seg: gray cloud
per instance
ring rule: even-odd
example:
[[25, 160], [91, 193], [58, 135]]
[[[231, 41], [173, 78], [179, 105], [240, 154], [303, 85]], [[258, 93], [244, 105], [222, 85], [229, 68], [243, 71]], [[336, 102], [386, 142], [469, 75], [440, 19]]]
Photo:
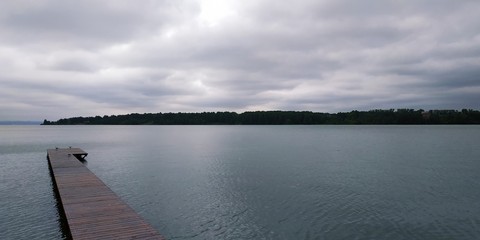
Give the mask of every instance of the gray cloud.
[[343, 0], [331, 1], [301, 0], [294, 4], [269, 1], [217, 1], [213, 0], [191, 1], [67, 1], [43, 0], [39, 1], [4, 1], [0, 3], [0, 101], [0, 120], [20, 120], [53, 119], [82, 115], [107, 115], [133, 112], [282, 110], [343, 111], [383, 108], [479, 108], [480, 84], [480, 35], [478, 31], [480, 3], [473, 0], [448, 1], [444, 0], [402, 1], [372, 0], [357, 2]]

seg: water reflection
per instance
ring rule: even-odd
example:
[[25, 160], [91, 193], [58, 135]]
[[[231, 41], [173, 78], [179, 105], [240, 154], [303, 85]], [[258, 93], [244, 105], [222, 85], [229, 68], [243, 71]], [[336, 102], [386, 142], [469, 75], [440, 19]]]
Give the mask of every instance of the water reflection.
[[[28, 229], [32, 232], [40, 226], [45, 216], [55, 216], [54, 204], [42, 198], [45, 194], [50, 198], [51, 189], [40, 189], [48, 185], [47, 167], [42, 160], [46, 149], [53, 146], [78, 146], [89, 152], [88, 167], [115, 192], [169, 239], [424, 239], [476, 239], [480, 237], [480, 189], [480, 150], [477, 145], [480, 140], [480, 127], [476, 126], [74, 126], [66, 128], [39, 128], [29, 134], [39, 135], [30, 137], [24, 132], [12, 143], [0, 138], [6, 153], [1, 155], [0, 170], [3, 183], [0, 187], [2, 191], [2, 222], [7, 222], [7, 228]], [[7, 234], [0, 232], [0, 238], [16, 236], [14, 231], [7, 230]], [[47, 143], [32, 143], [32, 139], [38, 142], [46, 135], [50, 136]], [[67, 129], [76, 139], [63, 137]], [[50, 240], [55, 234], [43, 229]], [[36, 149], [22, 154], [22, 149]], [[50, 203], [53, 210], [45, 212]]]
[[45, 159], [45, 151], [39, 152], [13, 153], [9, 151], [6, 153], [0, 153], [0, 213], [1, 211], [0, 220], [1, 224], [0, 239], [63, 239], [62, 234], [58, 226], [58, 217], [50, 179], [47, 161]]

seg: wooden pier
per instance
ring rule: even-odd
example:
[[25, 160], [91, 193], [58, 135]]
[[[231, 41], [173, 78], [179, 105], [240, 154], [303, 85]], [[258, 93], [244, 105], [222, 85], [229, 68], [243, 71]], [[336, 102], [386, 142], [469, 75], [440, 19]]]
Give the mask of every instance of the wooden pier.
[[84, 159], [88, 154], [79, 148], [58, 148], [47, 150], [47, 156], [54, 186], [59, 196], [60, 207], [61, 207], [68, 224], [69, 231], [73, 239], [164, 239], [156, 230], [144, 220], [130, 207], [125, 203], [108, 187], [83, 164], [80, 160]]

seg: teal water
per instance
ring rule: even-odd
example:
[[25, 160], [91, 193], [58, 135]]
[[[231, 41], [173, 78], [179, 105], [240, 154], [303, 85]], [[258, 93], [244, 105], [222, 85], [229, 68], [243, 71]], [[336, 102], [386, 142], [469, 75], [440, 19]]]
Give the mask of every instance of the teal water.
[[0, 126], [0, 239], [62, 239], [46, 158], [46, 148], [74, 146], [89, 152], [87, 166], [114, 191], [165, 236], [169, 239], [480, 239], [480, 126]]

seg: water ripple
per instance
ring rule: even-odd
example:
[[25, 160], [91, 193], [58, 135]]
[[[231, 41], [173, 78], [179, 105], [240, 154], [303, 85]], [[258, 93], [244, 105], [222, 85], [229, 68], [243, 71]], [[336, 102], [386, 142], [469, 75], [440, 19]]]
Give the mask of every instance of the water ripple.
[[[478, 147], [480, 128], [475, 126], [334, 126], [118, 126], [113, 128], [103, 127], [88, 127], [68, 128], [89, 151], [89, 168], [164, 235], [169, 239], [419, 239], [480, 239], [480, 151]], [[2, 229], [0, 239], [60, 239], [58, 226], [45, 158], [44, 145], [27, 146], [30, 140], [24, 142], [9, 150], [10, 143], [0, 147], [0, 200]], [[65, 132], [49, 128], [50, 136], [63, 136]]]

